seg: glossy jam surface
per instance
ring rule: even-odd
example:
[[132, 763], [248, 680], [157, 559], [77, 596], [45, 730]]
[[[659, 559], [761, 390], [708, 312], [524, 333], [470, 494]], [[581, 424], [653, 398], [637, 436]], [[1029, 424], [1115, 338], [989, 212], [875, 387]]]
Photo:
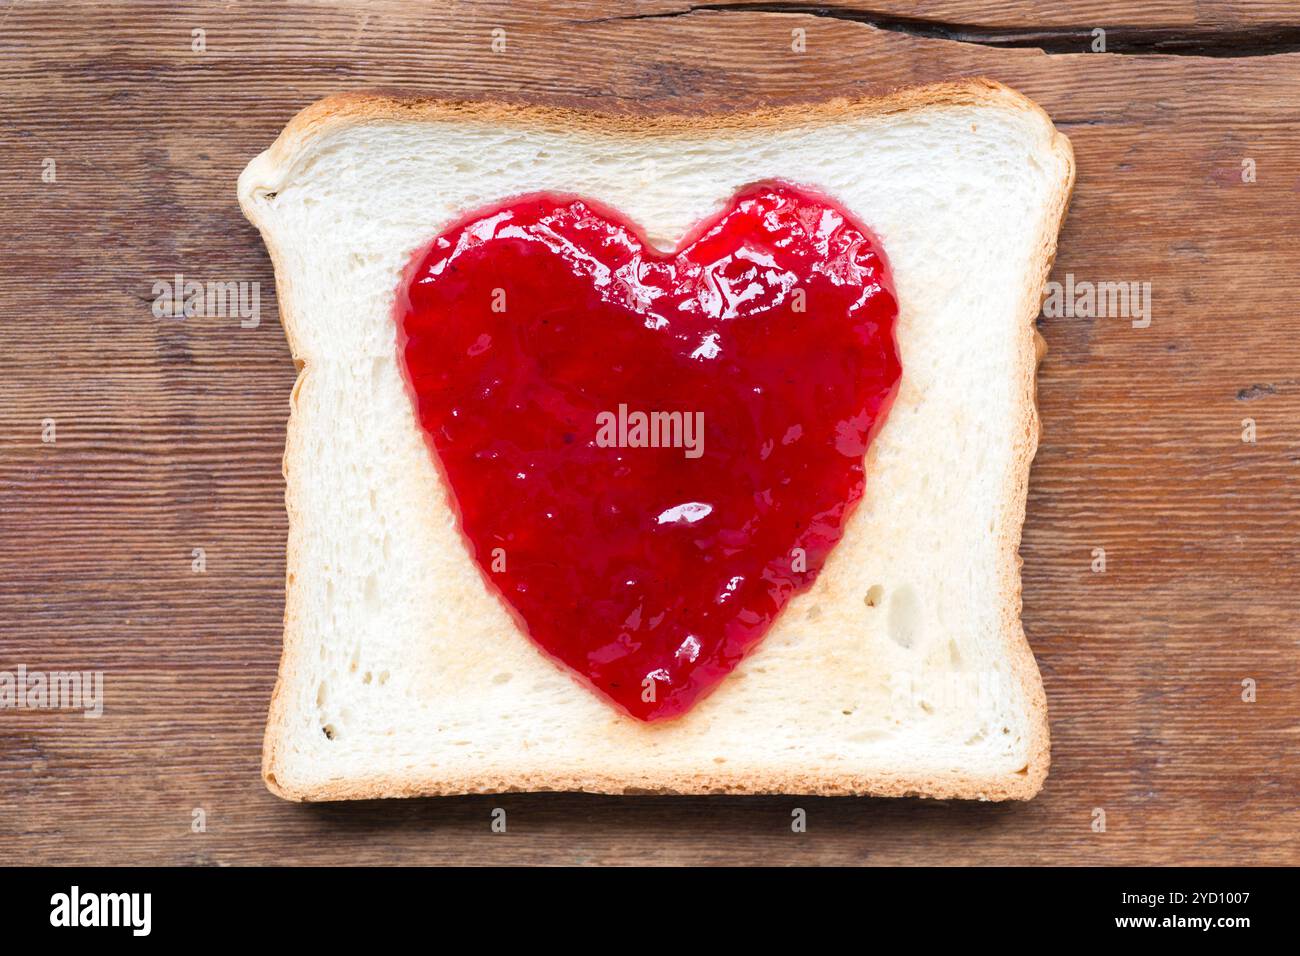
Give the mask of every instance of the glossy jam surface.
[[474, 215], [447, 231], [414, 258], [398, 294], [399, 343], [418, 416], [450, 488], [470, 553], [531, 639], [634, 718], [653, 720], [679, 715], [723, 679], [762, 637], [787, 602], [813, 582], [864, 489], [864, 455], [895, 394], [901, 371], [893, 334], [897, 308], [887, 267], [872, 233], [823, 197], [784, 183], [766, 183], [741, 190], [722, 213], [695, 230], [676, 253], [660, 253], [616, 213], [573, 196], [532, 195]]

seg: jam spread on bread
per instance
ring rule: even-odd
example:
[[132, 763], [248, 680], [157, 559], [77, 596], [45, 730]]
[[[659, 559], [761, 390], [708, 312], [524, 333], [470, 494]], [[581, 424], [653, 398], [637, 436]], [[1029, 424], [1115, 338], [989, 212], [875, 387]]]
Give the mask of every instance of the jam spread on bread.
[[657, 250], [618, 212], [574, 195], [534, 194], [474, 213], [445, 231], [414, 257], [397, 293], [398, 344], [419, 421], [447, 485], [468, 550], [525, 634], [633, 718], [649, 721], [680, 716], [716, 685], [754, 648], [792, 597], [810, 588], [865, 489], [864, 455], [896, 395], [901, 369], [894, 338], [897, 304], [880, 244], [869, 230], [824, 196], [789, 184], [770, 182], [744, 188], [669, 254]]

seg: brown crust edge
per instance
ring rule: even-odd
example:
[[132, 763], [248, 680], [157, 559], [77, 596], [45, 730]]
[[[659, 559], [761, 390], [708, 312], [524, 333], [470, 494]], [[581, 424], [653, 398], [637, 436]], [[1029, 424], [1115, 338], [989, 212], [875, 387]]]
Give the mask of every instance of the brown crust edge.
[[882, 115], [934, 106], [996, 105], [1037, 114], [1052, 131], [1052, 148], [1067, 170], [1048, 206], [1036, 244], [1040, 252], [1038, 275], [1026, 287], [1018, 368], [1023, 407], [1022, 428], [1004, 502], [1002, 601], [1006, 651], [1029, 708], [1028, 766], [1015, 774], [983, 778], [957, 773], [918, 775], [873, 773], [869, 776], [806, 769], [772, 768], [759, 786], [711, 777], [708, 772], [652, 777], [634, 783], [616, 774], [547, 772], [543, 778], [515, 774], [484, 773], [478, 780], [425, 778], [396, 780], [380, 775], [299, 788], [279, 779], [279, 733], [287, 721], [284, 676], [298, 642], [291, 626], [297, 616], [287, 579], [284, 641], [264, 739], [262, 776], [270, 791], [289, 801], [319, 801], [495, 792], [581, 791], [614, 794], [792, 794], [1029, 800], [1042, 789], [1051, 759], [1046, 697], [1039, 670], [1021, 623], [1022, 596], [1020, 544], [1026, 506], [1029, 474], [1041, 431], [1036, 398], [1036, 374], [1043, 342], [1033, 326], [1075, 182], [1073, 147], [1040, 106], [1016, 91], [987, 78], [971, 78], [867, 96], [725, 113], [639, 115], [497, 101], [470, 101], [364, 91], [329, 96], [305, 108], [290, 121], [270, 148], [251, 161], [239, 178], [238, 193], [242, 212], [261, 233], [273, 263], [282, 322], [300, 374], [293, 389], [284, 463], [286, 507], [291, 523], [297, 517], [287, 466], [296, 436], [292, 414], [307, 371], [293, 328], [295, 312], [280, 266], [279, 250], [262, 215], [263, 199], [289, 177], [298, 158], [319, 138], [352, 125], [398, 119], [416, 121], [459, 119], [537, 129], [584, 129], [594, 133], [625, 133], [641, 136], [805, 125], [855, 115]]

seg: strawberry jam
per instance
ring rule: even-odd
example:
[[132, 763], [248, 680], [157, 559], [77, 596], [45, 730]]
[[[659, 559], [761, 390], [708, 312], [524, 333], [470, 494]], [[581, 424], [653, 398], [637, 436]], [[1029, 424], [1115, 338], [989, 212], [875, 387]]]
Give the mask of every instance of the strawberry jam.
[[530, 639], [628, 714], [646, 721], [678, 716], [722, 680], [760, 640], [789, 600], [811, 586], [864, 490], [864, 453], [891, 405], [902, 372], [893, 337], [897, 306], [887, 265], [874, 234], [825, 197], [785, 183], [746, 187], [672, 253], [659, 252], [616, 212], [571, 195], [534, 194], [472, 215], [447, 230], [413, 258], [398, 294], [399, 346], [419, 420], [449, 488], [468, 551]]

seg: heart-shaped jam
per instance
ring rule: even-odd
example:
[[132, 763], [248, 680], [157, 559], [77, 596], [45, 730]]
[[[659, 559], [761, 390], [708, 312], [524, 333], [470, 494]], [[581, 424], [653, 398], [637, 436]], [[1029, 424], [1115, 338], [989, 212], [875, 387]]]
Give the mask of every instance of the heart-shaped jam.
[[812, 584], [864, 490], [864, 454], [895, 396], [901, 371], [893, 336], [897, 307], [886, 262], [872, 233], [828, 199], [781, 182], [746, 187], [671, 254], [659, 252], [614, 211], [573, 196], [535, 194], [474, 214], [441, 234], [411, 262], [398, 293], [399, 346], [420, 421], [445, 477], [469, 552], [531, 640], [636, 719], [653, 720], [679, 715], [724, 678], [762, 637], [789, 600]]

